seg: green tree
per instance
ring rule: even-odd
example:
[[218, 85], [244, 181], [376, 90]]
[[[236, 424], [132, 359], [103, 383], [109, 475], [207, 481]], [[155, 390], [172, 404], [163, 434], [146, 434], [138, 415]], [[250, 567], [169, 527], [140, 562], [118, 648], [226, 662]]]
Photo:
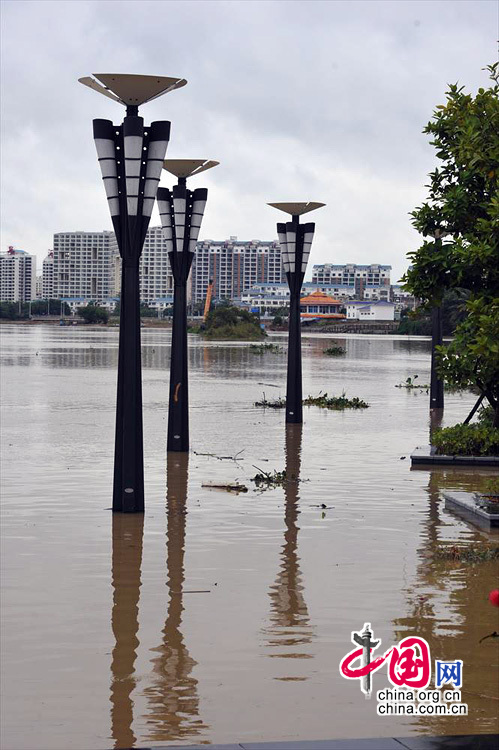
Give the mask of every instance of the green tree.
[[109, 317], [109, 313], [106, 309], [90, 303], [89, 305], [80, 307], [77, 310], [78, 314], [87, 324], [96, 323], [102, 323], [107, 324]]
[[57, 299], [51, 299], [49, 300], [43, 299], [42, 299], [31, 302], [31, 311], [32, 315], [42, 316], [51, 315], [59, 315], [62, 310], [62, 314], [67, 315], [71, 315], [71, 309], [67, 303]]
[[18, 307], [20, 307], [18, 302], [8, 302], [4, 301], [0, 303], [0, 318], [11, 320], [16, 320], [24, 318], [28, 315], [26, 305], [26, 311], [23, 309], [25, 305], [21, 305], [21, 313]]
[[[475, 96], [465, 93], [464, 88], [454, 84], [448, 87], [446, 103], [437, 106], [432, 119], [423, 130], [432, 137], [431, 142], [441, 163], [430, 175], [428, 200], [411, 213], [413, 226], [426, 238], [419, 249], [409, 254], [412, 265], [404, 279], [407, 289], [422, 301], [427, 308], [441, 303], [446, 290], [467, 290], [466, 318], [456, 326], [454, 342], [439, 349], [439, 372], [448, 382], [461, 387], [476, 386], [495, 410], [494, 426], [499, 426], [499, 95], [499, 64], [488, 66], [491, 82], [488, 88], [480, 88]], [[442, 238], [434, 238], [437, 232]]]
[[224, 304], [216, 307], [209, 312], [206, 319], [204, 335], [208, 338], [225, 339], [252, 340], [264, 338], [266, 333], [261, 329], [259, 317], [256, 315], [245, 310], [229, 304]]

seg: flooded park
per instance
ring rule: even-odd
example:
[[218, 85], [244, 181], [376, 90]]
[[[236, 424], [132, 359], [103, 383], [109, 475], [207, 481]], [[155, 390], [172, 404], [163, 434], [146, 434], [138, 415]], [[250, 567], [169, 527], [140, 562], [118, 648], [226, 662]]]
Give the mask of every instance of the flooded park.
[[[146, 514], [111, 514], [118, 329], [3, 325], [2, 525], [3, 617], [3, 737], [8, 750], [100, 750], [138, 746], [391, 736], [476, 734], [497, 732], [497, 651], [493, 639], [481, 640], [497, 628], [496, 611], [488, 602], [488, 592], [496, 586], [497, 562], [486, 561], [470, 564], [446, 559], [441, 553], [447, 543], [471, 544], [498, 538], [467, 523], [444, 506], [443, 489], [479, 490], [497, 471], [466, 469], [411, 469], [410, 455], [416, 446], [429, 443], [428, 393], [394, 387], [417, 374], [421, 383], [429, 382], [431, 340], [421, 337], [303, 334], [303, 396], [324, 393], [362, 398], [370, 408], [340, 412], [304, 406], [304, 425], [285, 425], [283, 410], [258, 408], [254, 402], [286, 395], [286, 334], [273, 334], [267, 339], [282, 349], [258, 352], [245, 342], [207, 342], [198, 336], [189, 335], [190, 454], [165, 454], [171, 333], [164, 329], [142, 331]], [[410, 634], [426, 638], [433, 659], [464, 660], [462, 699], [468, 706], [468, 716], [378, 716], [375, 697], [366, 701], [356, 680], [344, 680], [339, 671], [340, 660], [352, 649], [351, 633], [368, 622], [385, 649]], [[477, 399], [471, 392], [446, 393], [443, 426], [463, 420]], [[286, 471], [286, 481], [270, 487], [254, 482], [255, 475]], [[346, 349], [344, 358], [326, 357], [322, 350], [336, 344]], [[388, 686], [386, 670], [374, 674], [374, 691]], [[236, 483], [248, 489], [237, 493], [212, 487]]]

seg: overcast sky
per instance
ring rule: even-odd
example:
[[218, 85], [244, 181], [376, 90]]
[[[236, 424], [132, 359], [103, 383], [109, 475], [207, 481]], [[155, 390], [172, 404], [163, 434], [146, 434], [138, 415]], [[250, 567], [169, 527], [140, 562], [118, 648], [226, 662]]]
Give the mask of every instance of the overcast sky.
[[[481, 68], [497, 59], [498, 7], [496, 0], [357, 1], [269, 0], [190, 1], [108, 0], [3, 0], [2, 5], [2, 110], [3, 130], [1, 251], [12, 245], [38, 255], [39, 269], [55, 232], [112, 229], [92, 138], [92, 118], [101, 117], [121, 121], [125, 109], [76, 82], [79, 77], [98, 72], [155, 74], [187, 78], [188, 85], [140, 108], [145, 120], [171, 119], [170, 158], [212, 158], [222, 162], [217, 168], [190, 181], [190, 187], [209, 187], [209, 198], [200, 238], [270, 239], [276, 237], [275, 224], [285, 216], [266, 206], [266, 202], [315, 200], [328, 204], [308, 217], [317, 223], [310, 264], [323, 262], [390, 263], [394, 281], [407, 267], [405, 254], [420, 243], [407, 214], [424, 199], [426, 175], [435, 165], [434, 151], [421, 131], [437, 104], [443, 102], [447, 83], [458, 81], [472, 92], [489, 81]], [[155, 209], [151, 225], [160, 223]], [[171, 185], [166, 172], [161, 185]]]

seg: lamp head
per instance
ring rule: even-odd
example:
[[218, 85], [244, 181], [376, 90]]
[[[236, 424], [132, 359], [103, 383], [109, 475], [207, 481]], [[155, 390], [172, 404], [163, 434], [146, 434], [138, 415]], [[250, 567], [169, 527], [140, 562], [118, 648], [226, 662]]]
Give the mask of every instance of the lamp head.
[[293, 216], [298, 216], [317, 209], [326, 205], [327, 204], [316, 202], [281, 202], [277, 203], [268, 203], [267, 205], [292, 215]]
[[163, 169], [180, 179], [185, 179], [196, 175], [202, 172], [219, 165], [219, 161], [199, 159], [201, 160], [185, 159], [166, 159], [163, 163]]
[[162, 95], [188, 84], [185, 79], [160, 76], [125, 74], [93, 74], [94, 78], [88, 76], [80, 78], [79, 82], [91, 88], [101, 94], [128, 107], [137, 107]]

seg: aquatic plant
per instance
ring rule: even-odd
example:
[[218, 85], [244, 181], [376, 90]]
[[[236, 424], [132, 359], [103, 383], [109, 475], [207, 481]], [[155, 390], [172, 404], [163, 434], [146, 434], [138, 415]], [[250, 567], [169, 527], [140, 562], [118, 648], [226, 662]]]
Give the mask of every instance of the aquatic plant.
[[249, 348], [253, 353], [258, 354], [262, 354], [266, 352], [280, 353], [284, 350], [276, 344], [269, 343], [267, 344], [250, 344]]
[[325, 354], [329, 356], [341, 356], [345, 354], [346, 354], [346, 350], [342, 347], [333, 345], [333, 346], [323, 350], [323, 354]]
[[340, 397], [330, 396], [326, 393], [322, 394], [322, 393], [315, 397], [309, 396], [303, 400], [303, 404], [307, 406], [312, 406], [312, 405], [331, 410], [358, 409], [364, 409], [369, 407], [368, 403], [356, 397], [352, 398], [347, 398], [344, 391]]

